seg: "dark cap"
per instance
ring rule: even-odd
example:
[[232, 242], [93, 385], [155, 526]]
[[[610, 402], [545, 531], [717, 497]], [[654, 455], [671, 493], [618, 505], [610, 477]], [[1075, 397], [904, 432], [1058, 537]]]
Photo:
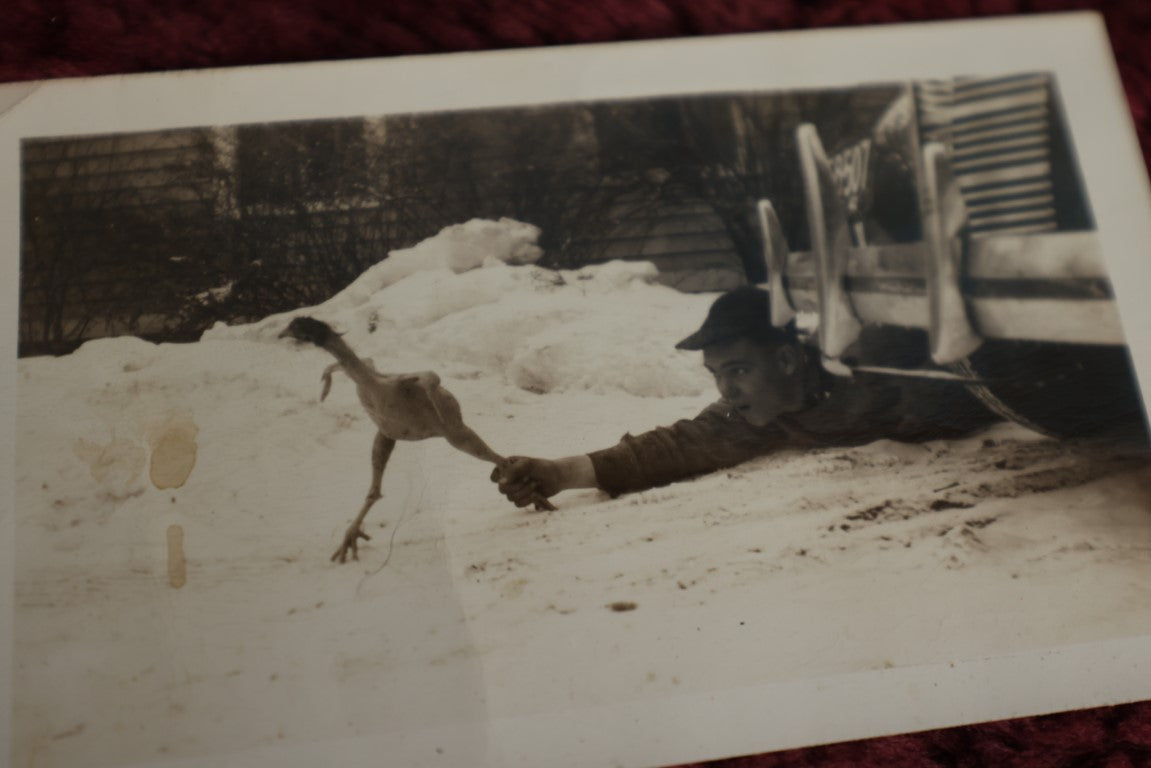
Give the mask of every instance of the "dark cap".
[[698, 331], [679, 342], [675, 348], [685, 350], [701, 350], [716, 344], [727, 342], [743, 336], [759, 343], [781, 343], [795, 340], [794, 326], [790, 324], [781, 330], [771, 325], [770, 296], [765, 290], [751, 286], [745, 286], [723, 294], [713, 303], [703, 324]]

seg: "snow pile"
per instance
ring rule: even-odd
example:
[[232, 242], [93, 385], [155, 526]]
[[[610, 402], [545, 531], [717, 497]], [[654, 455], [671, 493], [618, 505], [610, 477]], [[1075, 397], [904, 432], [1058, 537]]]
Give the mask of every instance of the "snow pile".
[[538, 227], [504, 217], [497, 221], [474, 219], [462, 224], [448, 226], [435, 236], [407, 249], [391, 251], [391, 258], [403, 264], [414, 264], [416, 269], [426, 268], [426, 263], [438, 261], [458, 274], [478, 267], [490, 259], [510, 264], [529, 264], [537, 262], [544, 252], [537, 245], [540, 231]]
[[539, 227], [505, 218], [496, 221], [477, 219], [447, 227], [437, 234], [410, 248], [390, 251], [388, 257], [366, 271], [336, 297], [320, 306], [325, 310], [334, 311], [352, 308], [369, 300], [373, 294], [419, 272], [446, 269], [458, 274], [470, 271], [488, 264], [533, 264], [543, 255], [537, 243], [540, 232]]
[[246, 340], [286, 343], [275, 338], [294, 316], [309, 315], [330, 323], [361, 356], [373, 358], [381, 371], [414, 365], [436, 368], [442, 375], [490, 376], [532, 392], [585, 390], [599, 393], [617, 391], [646, 397], [697, 396], [712, 387], [695, 354], [676, 353], [673, 344], [696, 328], [713, 297], [685, 295], [656, 283], [657, 269], [648, 262], [614, 262], [572, 270], [550, 270], [534, 265], [542, 253], [536, 244], [538, 228], [504, 218], [498, 222], [475, 220], [451, 227], [409, 249], [395, 251], [331, 299], [320, 305], [270, 317], [248, 326], [217, 326], [206, 333], [203, 340]]

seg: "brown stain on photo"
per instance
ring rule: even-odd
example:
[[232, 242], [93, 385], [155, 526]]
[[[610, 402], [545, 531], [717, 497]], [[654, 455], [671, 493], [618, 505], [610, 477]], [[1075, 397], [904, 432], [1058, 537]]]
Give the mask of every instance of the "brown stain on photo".
[[150, 431], [149, 440], [151, 447], [150, 478], [154, 486], [159, 489], [179, 488], [186, 482], [196, 463], [198, 427], [188, 414], [172, 414]]
[[168, 562], [168, 582], [171, 587], [178, 589], [184, 586], [186, 582], [186, 560], [183, 547], [184, 535], [182, 526], [174, 524], [169, 526], [167, 530]]
[[92, 478], [98, 482], [102, 482], [112, 474], [124, 474], [131, 483], [142, 471], [146, 461], [146, 451], [136, 441], [121, 437], [114, 437], [108, 444], [94, 443], [79, 437], [73, 444], [73, 454], [88, 466]]
[[507, 599], [512, 599], [520, 596], [524, 591], [529, 582], [526, 578], [518, 578], [504, 585], [500, 590], [501, 596]]

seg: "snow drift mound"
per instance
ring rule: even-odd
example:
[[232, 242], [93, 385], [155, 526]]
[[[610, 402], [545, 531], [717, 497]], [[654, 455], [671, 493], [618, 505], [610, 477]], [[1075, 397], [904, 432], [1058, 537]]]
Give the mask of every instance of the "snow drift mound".
[[319, 305], [273, 316], [250, 325], [227, 327], [220, 324], [204, 334], [204, 340], [240, 339], [284, 343], [275, 337], [294, 316], [309, 315], [330, 323], [361, 356], [373, 358], [381, 371], [397, 370], [398, 359], [437, 369], [442, 375], [492, 375], [525, 390], [542, 393], [578, 389], [600, 392], [623, 391], [636, 396], [696, 396], [711, 388], [697, 355], [674, 351], [675, 342], [696, 329], [714, 296], [686, 295], [656, 283], [657, 269], [648, 262], [611, 262], [575, 270], [548, 270], [539, 266], [538, 227], [502, 218], [499, 222], [476, 220], [450, 227], [411, 248], [392, 252], [335, 296]]
[[419, 272], [447, 269], [455, 273], [463, 273], [483, 266], [487, 263], [534, 264], [543, 254], [537, 243], [540, 232], [539, 227], [505, 218], [498, 221], [477, 219], [444, 228], [436, 235], [410, 248], [390, 251], [387, 258], [370, 268], [334, 298], [316, 308], [316, 312], [349, 309], [368, 301], [373, 294]]

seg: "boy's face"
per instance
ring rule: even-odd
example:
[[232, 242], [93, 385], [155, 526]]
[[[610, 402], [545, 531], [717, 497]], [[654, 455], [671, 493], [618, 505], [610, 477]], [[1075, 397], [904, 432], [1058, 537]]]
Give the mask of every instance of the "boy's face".
[[713, 374], [722, 400], [740, 413], [753, 426], [764, 426], [783, 414], [797, 409], [802, 402], [803, 393], [797, 387], [797, 378], [792, 371], [786, 370], [779, 347], [766, 347], [745, 338], [706, 347], [703, 351], [704, 366]]

